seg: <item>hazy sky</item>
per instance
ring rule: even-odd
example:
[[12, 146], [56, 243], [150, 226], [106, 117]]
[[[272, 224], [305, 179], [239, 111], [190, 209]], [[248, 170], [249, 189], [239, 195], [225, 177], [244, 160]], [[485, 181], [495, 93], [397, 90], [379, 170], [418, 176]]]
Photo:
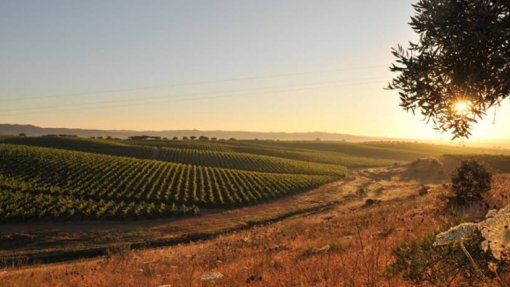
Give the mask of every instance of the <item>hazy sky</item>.
[[[390, 49], [400, 43], [404, 44], [416, 37], [407, 24], [412, 13], [411, 0], [336, 0], [332, 1], [288, 0], [243, 0], [89, 1], [0, 1], [0, 123], [28, 123], [48, 127], [67, 127], [146, 130], [183, 129], [273, 131], [321, 131], [380, 136], [449, 139], [446, 135], [439, 135], [418, 116], [414, 116], [399, 109], [397, 93], [383, 89], [392, 76], [387, 69], [392, 60]], [[475, 129], [473, 137], [510, 138], [510, 130], [504, 126], [510, 119], [510, 106], [507, 100], [499, 111], [494, 125], [492, 115]]]

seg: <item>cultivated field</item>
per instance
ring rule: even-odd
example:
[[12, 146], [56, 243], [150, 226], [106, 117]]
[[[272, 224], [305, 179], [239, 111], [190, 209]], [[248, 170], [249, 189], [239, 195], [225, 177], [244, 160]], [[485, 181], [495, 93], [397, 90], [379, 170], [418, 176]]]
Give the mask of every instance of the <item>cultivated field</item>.
[[[381, 179], [390, 174], [396, 176], [411, 166], [402, 166], [398, 168], [376, 168], [353, 174], [343, 185], [334, 185], [325, 190], [313, 191], [308, 200], [321, 198], [333, 204], [319, 210], [297, 214], [284, 220], [226, 234], [207, 240], [201, 240], [171, 247], [146, 250], [134, 250], [128, 245], [118, 244], [103, 258], [7, 270], [0, 274], [0, 286], [158, 286], [163, 285], [184, 286], [297, 286], [417, 286], [397, 276], [387, 275], [387, 266], [393, 262], [392, 250], [400, 244], [422, 238], [453, 224], [482, 218], [487, 210], [484, 206], [474, 206], [467, 208], [449, 209], [443, 197], [450, 192], [443, 184], [429, 184], [429, 192], [423, 196], [418, 193], [423, 183]], [[487, 198], [488, 202], [499, 209], [510, 202], [507, 197], [509, 176], [499, 175], [494, 180], [494, 186]], [[450, 286], [468, 284], [465, 278], [457, 274], [451, 274]], [[204, 216], [215, 224], [224, 224], [229, 216], [223, 214], [221, 218]], [[212, 282], [203, 280], [204, 276], [214, 274], [218, 271], [223, 277]], [[501, 273], [501, 281], [509, 283], [510, 279], [507, 275]], [[152, 227], [153, 232], [165, 230], [164, 226]], [[376, 204], [367, 205], [367, 199], [379, 200]], [[205, 230], [212, 226], [205, 224], [195, 227]], [[179, 230], [177, 225], [169, 228], [166, 232]], [[281, 204], [289, 208], [291, 202], [286, 201]], [[70, 229], [60, 234], [73, 234]], [[186, 227], [199, 221], [190, 221]], [[358, 193], [362, 187], [366, 194]], [[253, 210], [241, 216], [249, 216]], [[318, 198], [319, 194], [329, 194]]]
[[448, 159], [455, 162], [462, 158], [478, 158], [500, 171], [508, 171], [508, 157], [501, 155], [501, 151], [399, 142], [374, 142], [357, 144], [342, 142], [303, 142], [212, 140], [118, 140], [88, 139], [65, 136], [48, 136], [44, 137], [0, 137], [0, 187], [2, 191], [0, 205], [0, 222], [53, 219], [66, 220], [101, 219], [130, 219], [172, 217], [180, 215], [197, 215], [203, 209], [234, 208], [268, 201], [288, 195], [310, 190], [329, 182], [342, 179], [345, 175], [347, 168], [361, 168], [394, 165], [424, 157], [435, 157], [449, 154]]
[[[30, 286], [35, 282], [50, 286], [63, 284], [63, 272], [73, 272], [66, 284], [86, 284], [98, 286], [148, 286], [162, 284], [201, 286], [200, 273], [218, 271], [229, 275], [222, 281], [225, 286], [237, 286], [249, 272], [264, 279], [249, 282], [263, 286], [273, 286], [280, 281], [305, 287], [316, 281], [319, 286], [335, 286], [348, 279], [356, 286], [368, 280], [386, 282], [379, 276], [385, 263], [374, 260], [390, 261], [389, 249], [406, 239], [394, 216], [401, 213], [418, 213], [433, 223], [422, 226], [412, 220], [407, 227], [416, 237], [460, 221], [463, 216], [445, 214], [436, 196], [450, 192], [444, 185], [453, 169], [461, 160], [474, 158], [487, 164], [496, 172], [510, 172], [510, 158], [505, 150], [477, 149], [414, 143], [388, 142], [352, 143], [340, 142], [316, 142], [169, 140], [110, 140], [54, 137], [0, 137], [0, 264], [8, 269], [0, 277], [6, 286]], [[353, 266], [340, 265], [355, 259], [360, 264], [376, 264], [364, 267], [368, 273], [350, 278], [328, 275], [318, 271], [308, 277], [305, 272], [292, 271], [290, 263], [296, 261], [303, 271], [315, 264], [325, 266], [327, 258], [334, 258], [336, 266], [348, 273]], [[26, 271], [13, 271], [12, 267], [37, 263], [54, 262], [108, 255], [107, 259], [29, 269], [36, 276], [25, 281]], [[379, 243], [386, 249], [377, 251], [377, 259], [354, 257], [363, 245], [375, 246]], [[496, 180], [497, 192], [491, 197], [495, 204], [501, 204], [498, 195], [504, 192], [506, 179], [501, 176]], [[188, 243], [198, 240], [206, 241], [155, 251], [130, 251]], [[426, 184], [432, 192], [422, 197], [418, 196], [418, 192]], [[128, 277], [116, 276], [114, 270], [129, 269]], [[486, 210], [481, 210], [467, 215], [476, 218]], [[380, 232], [382, 241], [369, 239]], [[257, 254], [265, 254], [260, 258], [248, 260]], [[164, 273], [168, 268], [179, 273]], [[377, 216], [387, 221], [381, 225]], [[280, 275], [274, 270], [282, 270], [286, 275]], [[179, 274], [190, 274], [187, 279]]]

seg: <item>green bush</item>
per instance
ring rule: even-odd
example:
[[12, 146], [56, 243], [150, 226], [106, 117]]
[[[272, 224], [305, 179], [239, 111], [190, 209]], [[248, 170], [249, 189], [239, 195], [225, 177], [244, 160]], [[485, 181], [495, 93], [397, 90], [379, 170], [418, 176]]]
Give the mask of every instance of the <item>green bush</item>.
[[392, 254], [395, 261], [386, 268], [386, 276], [390, 277], [400, 275], [404, 280], [409, 281], [417, 285], [451, 286], [453, 280], [457, 280], [471, 286], [480, 283], [488, 278], [493, 278], [495, 274], [489, 270], [489, 263], [492, 258], [490, 254], [486, 253], [479, 247], [482, 240], [481, 234], [478, 233], [471, 238], [464, 241], [464, 245], [482, 272], [482, 276], [475, 270], [465, 253], [461, 249], [460, 244], [455, 244], [447, 246], [434, 246], [435, 234], [432, 234], [419, 240], [403, 244], [393, 249]]
[[463, 161], [459, 167], [455, 171], [451, 178], [453, 192], [455, 193], [455, 197], [458, 203], [463, 203], [481, 200], [484, 194], [491, 189], [491, 185], [492, 175], [485, 166], [474, 160]]

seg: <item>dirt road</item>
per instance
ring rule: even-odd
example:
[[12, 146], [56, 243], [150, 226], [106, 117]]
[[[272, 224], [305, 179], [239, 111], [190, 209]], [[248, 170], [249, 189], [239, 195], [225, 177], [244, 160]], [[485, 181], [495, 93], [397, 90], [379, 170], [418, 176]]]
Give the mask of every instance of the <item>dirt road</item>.
[[201, 216], [176, 219], [167, 219], [128, 221], [94, 221], [72, 222], [38, 222], [18, 224], [0, 224], [0, 261], [10, 257], [9, 264], [14, 260], [18, 260], [21, 264], [34, 260], [50, 262], [105, 254], [111, 247], [122, 244], [131, 246], [131, 248], [165, 246], [194, 240], [207, 239], [225, 233], [248, 228], [255, 225], [267, 224], [287, 218], [325, 211], [339, 204], [362, 206], [367, 198], [382, 200], [387, 200], [411, 194], [419, 187], [418, 183], [387, 180], [382, 180], [375, 175], [381, 169], [373, 171], [350, 171], [345, 179], [328, 184], [307, 192], [270, 202], [248, 207], [230, 210], [205, 210]]

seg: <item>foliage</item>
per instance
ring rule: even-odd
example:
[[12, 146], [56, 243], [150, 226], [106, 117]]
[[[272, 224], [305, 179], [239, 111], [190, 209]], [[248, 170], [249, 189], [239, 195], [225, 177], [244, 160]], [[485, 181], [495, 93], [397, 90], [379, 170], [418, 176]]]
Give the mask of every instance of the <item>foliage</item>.
[[[390, 67], [391, 71], [398, 74], [389, 85], [390, 89], [398, 90], [402, 106], [405, 110], [414, 112], [418, 109], [427, 120], [432, 120], [438, 130], [452, 132], [455, 137], [469, 137], [472, 125], [485, 115], [486, 110], [498, 105], [510, 95], [510, 41], [510, 1], [506, 0], [463, 1], [451, 0], [420, 0], [414, 7], [416, 13], [411, 19], [411, 27], [420, 36], [417, 43], [410, 43], [407, 50], [400, 46], [392, 51], [397, 61]], [[457, 113], [453, 107], [457, 102], [465, 102], [468, 106], [466, 113]]]
[[481, 200], [483, 195], [490, 190], [491, 186], [492, 176], [485, 166], [474, 160], [462, 161], [459, 167], [456, 169], [451, 178], [453, 192], [455, 193], [456, 201], [460, 203], [464, 203], [472, 201]]
[[[346, 172], [342, 166], [357, 168], [364, 167], [386, 166], [401, 161], [409, 161], [448, 154], [495, 154], [494, 150], [478, 148], [460, 148], [456, 147], [406, 142], [373, 142], [365, 143], [297, 141], [287, 142], [242, 140], [232, 141], [199, 141], [127, 140], [94, 140], [81, 138], [57, 137], [0, 137], [0, 142], [12, 144], [47, 147], [143, 159], [152, 159], [156, 160], [228, 168], [269, 172], [275, 172], [317, 174], [342, 174]], [[499, 166], [506, 164], [503, 160]], [[501, 150], [497, 153], [507, 153]]]
[[506, 155], [489, 155], [486, 154], [482, 155], [446, 155], [446, 157], [450, 158], [456, 161], [477, 160], [475, 161], [483, 162], [486, 166], [490, 167], [492, 171], [503, 173], [510, 173], [510, 156]]
[[[393, 276], [400, 275], [406, 280], [418, 285], [425, 283], [436, 286], [452, 286], [460, 283], [454, 284], [454, 280], [463, 281], [470, 284], [482, 282], [485, 279], [480, 277], [461, 248], [459, 244], [440, 246], [434, 246], [435, 238], [435, 233], [418, 240], [402, 244], [393, 249], [392, 254], [395, 261], [389, 265], [386, 270], [387, 276]], [[471, 238], [464, 241], [464, 245], [480, 269], [483, 275], [489, 278], [495, 276], [489, 268], [489, 263], [492, 262], [489, 254], [482, 251], [479, 244], [482, 240], [480, 233], [478, 232]]]
[[43, 148], [0, 144], [0, 220], [8, 221], [51, 217], [65, 219], [88, 218], [110, 218], [114, 219], [168, 216], [199, 213], [197, 207], [210, 208], [228, 208], [252, 204], [311, 189], [333, 180], [339, 177], [316, 175], [266, 173], [170, 163], [151, 160], [144, 160], [71, 151]]
[[364, 206], [365, 207], [369, 207], [376, 204], [380, 203], [380, 201], [381, 200], [375, 199], [370, 198], [366, 200]]
[[[309, 162], [299, 161], [271, 156], [258, 155], [231, 151], [224, 151], [212, 149], [193, 148], [182, 143], [164, 142], [140, 140], [141, 141], [119, 141], [113, 142], [97, 141], [82, 139], [50, 137], [32, 137], [28, 138], [12, 138], [4, 139], [3, 142], [17, 144], [47, 147], [111, 155], [144, 159], [150, 159], [169, 162], [206, 166], [279, 173], [334, 175], [341, 176], [345, 175], [345, 168], [342, 166]], [[199, 141], [193, 141], [198, 147], [202, 146]], [[209, 146], [204, 141], [203, 146]]]

